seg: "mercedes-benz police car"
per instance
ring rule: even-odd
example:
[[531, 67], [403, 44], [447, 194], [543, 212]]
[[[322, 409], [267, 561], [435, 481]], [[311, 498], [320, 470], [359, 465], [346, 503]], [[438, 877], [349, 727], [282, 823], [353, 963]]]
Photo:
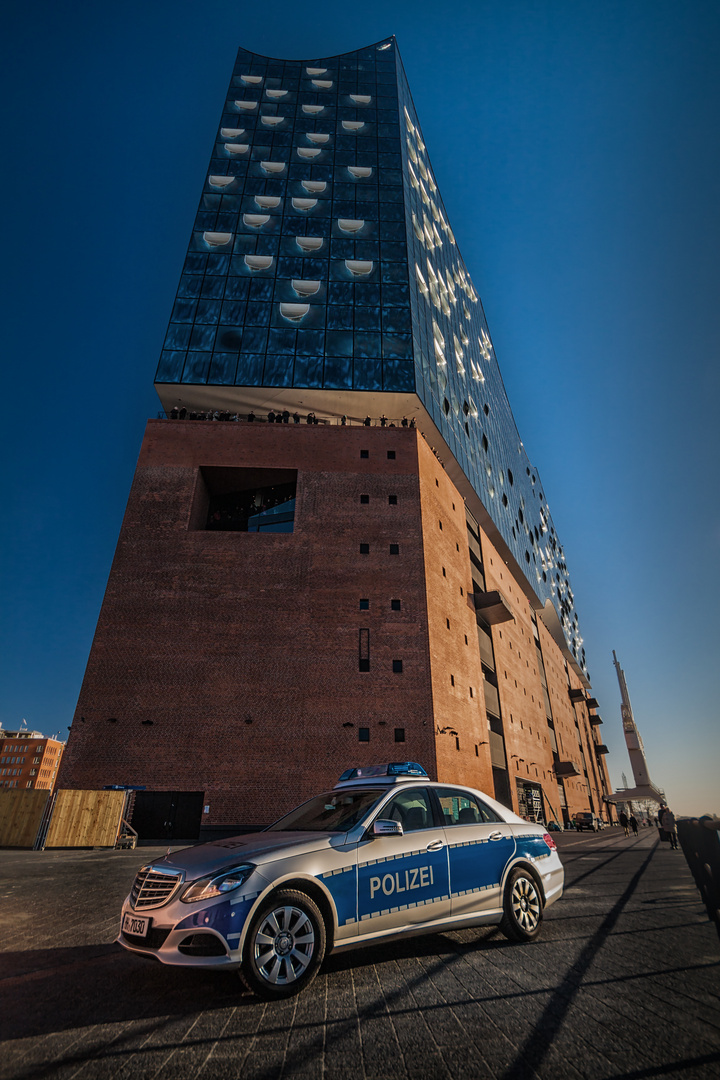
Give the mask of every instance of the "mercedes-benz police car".
[[265, 999], [287, 997], [308, 985], [316, 974], [326, 953], [423, 933], [496, 923], [508, 938], [528, 942], [539, 933], [544, 909], [563, 895], [564, 872], [554, 842], [543, 826], [526, 822], [478, 790], [432, 781], [417, 763], [403, 762], [347, 769], [334, 789], [308, 801], [263, 831], [182, 849], [142, 867], [123, 906], [118, 942], [128, 949], [170, 965], [237, 968], [246, 985]]

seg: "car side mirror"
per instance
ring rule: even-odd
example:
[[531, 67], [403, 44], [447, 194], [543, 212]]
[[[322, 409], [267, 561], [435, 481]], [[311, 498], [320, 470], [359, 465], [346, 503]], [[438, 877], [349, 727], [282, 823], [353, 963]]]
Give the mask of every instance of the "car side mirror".
[[403, 828], [401, 823], [395, 820], [383, 819], [376, 819], [373, 825], [373, 834], [377, 836], [386, 835], [403, 835]]

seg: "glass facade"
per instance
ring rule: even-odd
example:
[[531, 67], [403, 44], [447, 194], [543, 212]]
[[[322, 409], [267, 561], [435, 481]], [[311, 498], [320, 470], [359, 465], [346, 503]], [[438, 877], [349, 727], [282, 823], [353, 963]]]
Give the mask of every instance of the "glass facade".
[[404, 394], [418, 398], [484, 506], [537, 596], [555, 607], [570, 654], [586, 675], [585, 661], [567, 569], [539, 479], [522, 446], [502, 382], [483, 309], [463, 261], [442, 202], [394, 38], [366, 48], [331, 58], [295, 61], [268, 58], [240, 49], [237, 58], [156, 377], [157, 385], [217, 387], [219, 405], [223, 389], [249, 387]]
[[317, 62], [288, 62], [239, 51], [158, 372], [157, 382], [305, 388], [414, 391], [414, 377], [395, 45], [384, 51], [375, 47]]

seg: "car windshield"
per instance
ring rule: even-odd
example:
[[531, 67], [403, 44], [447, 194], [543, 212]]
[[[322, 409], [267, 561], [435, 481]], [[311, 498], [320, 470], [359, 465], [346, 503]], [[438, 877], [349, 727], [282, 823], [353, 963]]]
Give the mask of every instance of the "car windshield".
[[358, 823], [385, 792], [385, 789], [353, 789], [351, 790], [334, 791], [318, 796], [294, 810], [268, 827], [268, 831], [311, 831], [346, 832]]

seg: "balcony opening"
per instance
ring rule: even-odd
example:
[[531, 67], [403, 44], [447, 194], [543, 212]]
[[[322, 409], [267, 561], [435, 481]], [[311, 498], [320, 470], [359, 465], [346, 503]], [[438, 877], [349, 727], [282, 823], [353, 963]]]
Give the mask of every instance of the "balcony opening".
[[288, 533], [293, 531], [297, 484], [297, 470], [279, 469], [216, 467], [201, 467], [190, 529], [215, 531], [262, 532]]

